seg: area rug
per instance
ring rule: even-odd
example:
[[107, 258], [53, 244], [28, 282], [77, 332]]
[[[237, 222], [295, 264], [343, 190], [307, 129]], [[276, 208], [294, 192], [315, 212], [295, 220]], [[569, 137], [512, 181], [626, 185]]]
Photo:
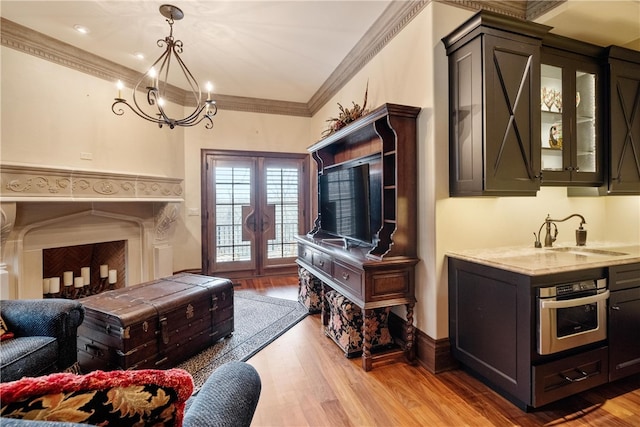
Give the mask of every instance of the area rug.
[[231, 338], [225, 338], [175, 367], [184, 369], [193, 375], [195, 388], [197, 391], [214, 370], [221, 365], [230, 361], [246, 361], [305, 317], [309, 313], [303, 305], [296, 301], [264, 296], [247, 291], [234, 291], [234, 326], [235, 330]]

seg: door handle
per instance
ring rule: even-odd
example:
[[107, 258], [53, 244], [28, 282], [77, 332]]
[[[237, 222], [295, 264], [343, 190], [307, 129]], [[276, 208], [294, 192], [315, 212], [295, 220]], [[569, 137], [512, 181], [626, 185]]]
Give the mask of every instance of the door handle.
[[540, 305], [542, 309], [546, 309], [569, 308], [589, 304], [596, 302], [601, 301], [608, 299], [610, 294], [609, 289], [604, 292], [596, 295], [580, 298], [568, 300], [554, 301], [541, 301]]

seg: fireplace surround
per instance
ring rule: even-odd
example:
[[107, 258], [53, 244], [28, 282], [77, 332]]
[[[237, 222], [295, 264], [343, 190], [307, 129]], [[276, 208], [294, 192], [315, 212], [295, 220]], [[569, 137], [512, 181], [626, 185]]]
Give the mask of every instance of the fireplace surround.
[[[125, 267], [120, 269], [119, 286], [129, 286], [173, 274], [173, 236], [182, 196], [182, 180], [157, 176], [88, 171], [12, 164], [2, 164], [0, 169], [1, 245], [0, 272], [1, 276], [0, 299], [43, 298], [43, 279], [48, 273], [44, 271], [43, 252], [51, 249], [123, 240]], [[85, 265], [78, 265], [72, 269], [79, 271]]]

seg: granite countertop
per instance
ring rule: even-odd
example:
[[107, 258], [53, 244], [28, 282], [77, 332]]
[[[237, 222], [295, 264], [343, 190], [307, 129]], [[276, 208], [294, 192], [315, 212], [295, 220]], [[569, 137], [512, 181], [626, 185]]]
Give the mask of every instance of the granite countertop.
[[593, 242], [581, 247], [570, 244], [556, 244], [551, 248], [519, 247], [506, 247], [447, 251], [447, 256], [531, 276], [537, 276], [593, 268], [605, 267], [640, 262], [640, 244], [601, 242]]

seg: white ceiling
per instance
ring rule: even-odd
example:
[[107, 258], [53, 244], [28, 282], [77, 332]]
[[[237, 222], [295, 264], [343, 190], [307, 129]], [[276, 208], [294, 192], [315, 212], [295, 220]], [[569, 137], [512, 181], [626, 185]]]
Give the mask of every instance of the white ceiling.
[[[185, 17], [174, 24], [174, 37], [184, 42], [183, 59], [202, 85], [208, 79], [214, 84], [214, 92], [227, 95], [307, 103], [389, 5], [390, 0], [292, 0], [286, 1], [264, 0], [182, 0], [172, 2], [184, 11]], [[162, 51], [155, 43], [169, 34], [169, 26], [158, 10], [160, 5], [169, 1], [146, 0], [142, 1], [107, 0], [63, 1], [1, 0], [0, 7], [2, 17], [143, 73]], [[553, 32], [604, 46], [614, 44], [640, 49], [640, 0], [611, 1], [601, 0], [570, 0], [535, 21], [555, 27]], [[83, 35], [74, 30], [76, 23], [89, 28], [89, 34]], [[146, 59], [141, 61], [133, 57], [136, 52], [145, 53]]]

